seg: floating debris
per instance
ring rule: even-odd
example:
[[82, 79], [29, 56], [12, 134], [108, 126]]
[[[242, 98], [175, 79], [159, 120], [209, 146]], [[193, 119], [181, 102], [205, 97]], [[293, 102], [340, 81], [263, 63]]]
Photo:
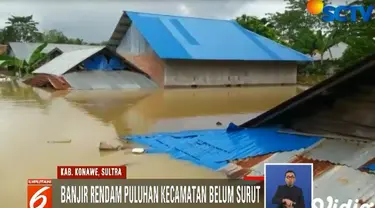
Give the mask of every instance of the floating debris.
[[59, 141], [47, 141], [47, 143], [71, 143], [72, 140], [61, 140]]
[[105, 142], [100, 142], [99, 146], [99, 150], [102, 151], [115, 151], [122, 150], [126, 149], [126, 147], [122, 145], [114, 146], [109, 144]]
[[141, 154], [145, 152], [145, 149], [143, 148], [133, 148], [132, 151], [132, 153], [137, 154]]

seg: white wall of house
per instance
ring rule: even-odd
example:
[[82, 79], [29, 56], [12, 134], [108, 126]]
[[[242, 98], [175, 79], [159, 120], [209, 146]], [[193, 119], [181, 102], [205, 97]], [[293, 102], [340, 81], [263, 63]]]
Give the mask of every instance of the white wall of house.
[[164, 82], [165, 86], [184, 86], [199, 85], [197, 86], [244, 85], [271, 84], [295, 84], [297, 75], [297, 64], [292, 62], [261, 62], [239, 61], [200, 61], [178, 60], [169, 60], [165, 62], [166, 66], [164, 70], [165, 76]]
[[132, 24], [127, 31], [116, 50], [118, 54], [125, 55], [141, 55], [146, 53], [152, 51], [152, 50], [147, 42], [134, 25]]

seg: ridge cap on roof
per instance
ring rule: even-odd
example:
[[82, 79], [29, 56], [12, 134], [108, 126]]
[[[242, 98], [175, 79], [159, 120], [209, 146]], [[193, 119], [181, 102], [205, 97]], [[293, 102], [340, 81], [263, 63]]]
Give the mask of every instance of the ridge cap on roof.
[[[105, 46], [103, 45], [89, 45], [79, 44], [63, 43], [49, 43], [47, 42], [48, 45], [61, 45], [76, 46], [88, 46], [92, 47], [101, 46]], [[18, 44], [42, 44], [46, 42], [10, 42], [7, 44], [15, 44], [13, 43]]]
[[132, 13], [146, 14], [149, 15], [154, 15], [170, 17], [185, 18], [194, 19], [207, 20], [220, 21], [227, 22], [234, 21], [231, 19], [218, 19], [206, 17], [187, 16], [178, 15], [157, 13], [147, 12], [133, 11], [127, 10], [122, 11], [125, 13], [131, 12]]

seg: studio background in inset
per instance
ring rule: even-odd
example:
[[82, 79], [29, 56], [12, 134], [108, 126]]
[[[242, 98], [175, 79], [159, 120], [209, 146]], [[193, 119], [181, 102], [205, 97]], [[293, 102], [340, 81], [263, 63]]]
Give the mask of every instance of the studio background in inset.
[[285, 171], [291, 170], [295, 172], [296, 178], [295, 185], [303, 190], [305, 204], [306, 208], [311, 208], [312, 193], [311, 188], [312, 190], [312, 166], [309, 164], [302, 165], [265, 165], [266, 173], [265, 179], [266, 189], [266, 208], [277, 208], [277, 205], [272, 204], [272, 198], [276, 192], [278, 185], [285, 185]]

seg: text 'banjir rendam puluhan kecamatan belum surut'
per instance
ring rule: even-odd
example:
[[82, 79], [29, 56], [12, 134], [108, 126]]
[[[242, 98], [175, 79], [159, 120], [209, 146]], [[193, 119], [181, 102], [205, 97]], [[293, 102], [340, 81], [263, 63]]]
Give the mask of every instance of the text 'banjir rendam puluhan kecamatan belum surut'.
[[209, 185], [205, 186], [185, 185], [175, 185], [149, 186], [137, 185], [115, 186], [104, 185], [80, 186], [69, 185], [71, 186], [61, 186], [61, 203], [247, 203], [260, 203], [260, 186], [252, 186], [248, 185], [238, 186], [221, 186]]

